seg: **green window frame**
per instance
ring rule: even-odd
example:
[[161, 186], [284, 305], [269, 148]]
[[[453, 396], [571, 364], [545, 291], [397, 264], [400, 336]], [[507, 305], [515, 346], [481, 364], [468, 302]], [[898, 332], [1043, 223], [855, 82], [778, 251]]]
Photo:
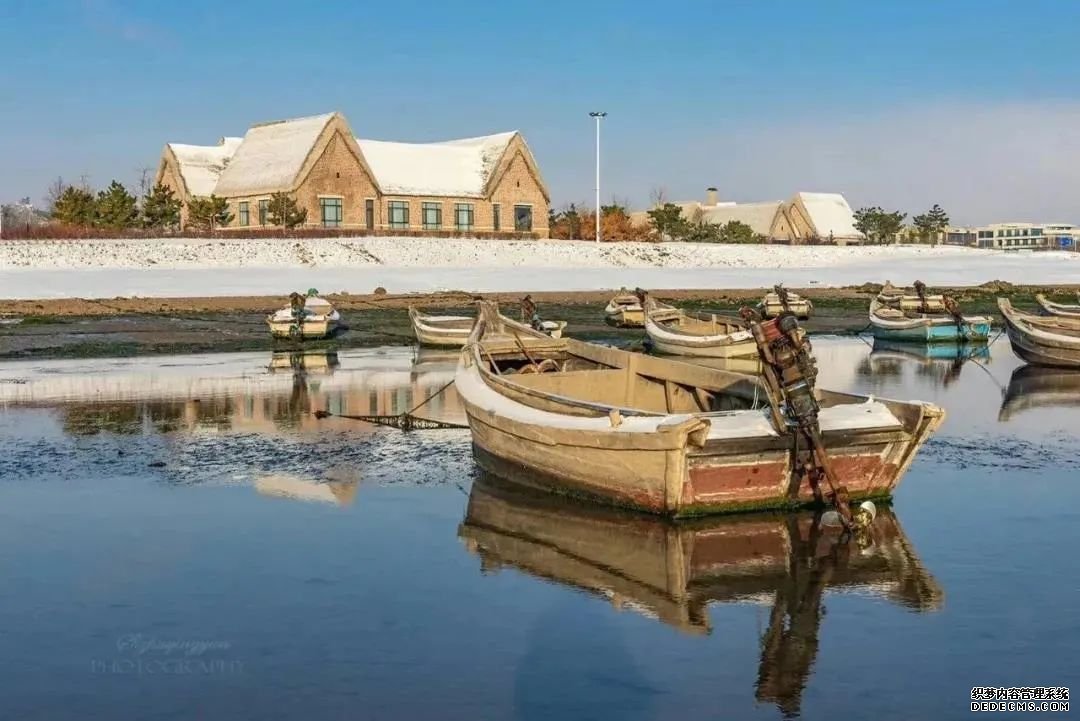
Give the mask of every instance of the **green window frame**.
[[441, 203], [435, 202], [422, 202], [422, 214], [421, 219], [424, 230], [437, 230], [441, 228], [442, 224], [442, 207]]
[[493, 214], [493, 230], [497, 232], [501, 230], [501, 208], [500, 204], [493, 204], [492, 208]]
[[459, 231], [472, 231], [474, 224], [474, 206], [470, 203], [455, 203], [455, 228]]
[[374, 199], [369, 198], [365, 200], [365, 222], [367, 230], [374, 230], [375, 224]]
[[250, 221], [249, 202], [245, 201], [238, 202], [238, 222], [239, 226], [248, 226]]
[[260, 199], [258, 202], [258, 215], [259, 225], [266, 226], [268, 222], [269, 199]]
[[391, 229], [407, 229], [409, 226], [409, 205], [408, 201], [388, 201], [388, 224]]
[[514, 205], [514, 215], [515, 231], [520, 232], [530, 232], [533, 228], [533, 209], [531, 205]]
[[343, 217], [343, 198], [320, 198], [321, 219], [323, 227], [334, 228], [342, 226]]

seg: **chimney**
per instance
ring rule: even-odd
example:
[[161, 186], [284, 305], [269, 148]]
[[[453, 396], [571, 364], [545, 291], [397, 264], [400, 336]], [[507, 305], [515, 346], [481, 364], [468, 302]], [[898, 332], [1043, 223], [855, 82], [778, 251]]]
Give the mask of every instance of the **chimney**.
[[707, 187], [706, 205], [714, 206], [718, 203], [717, 189], [716, 187]]

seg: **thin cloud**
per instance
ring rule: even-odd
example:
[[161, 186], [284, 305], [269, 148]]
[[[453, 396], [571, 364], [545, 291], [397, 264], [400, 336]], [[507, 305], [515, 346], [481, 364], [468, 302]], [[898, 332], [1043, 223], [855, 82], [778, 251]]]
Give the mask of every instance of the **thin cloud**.
[[84, 21], [89, 28], [107, 37], [118, 38], [129, 43], [150, 46], [173, 43], [173, 38], [165, 29], [153, 23], [140, 19], [121, 9], [108, 0], [81, 0], [82, 12]]

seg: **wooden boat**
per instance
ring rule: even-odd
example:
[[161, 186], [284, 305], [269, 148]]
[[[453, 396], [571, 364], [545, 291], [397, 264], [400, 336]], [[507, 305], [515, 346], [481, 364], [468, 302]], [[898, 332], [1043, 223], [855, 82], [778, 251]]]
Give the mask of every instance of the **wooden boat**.
[[1080, 322], [1065, 317], [1043, 317], [1025, 313], [1015, 310], [1007, 298], [998, 298], [998, 306], [1005, 320], [1006, 328], [1011, 347], [1016, 355], [1026, 362], [1039, 365], [1074, 368], [1080, 368]]
[[991, 318], [984, 316], [963, 316], [959, 323], [952, 315], [922, 313], [916, 310], [906, 310], [902, 300], [899, 307], [885, 303], [879, 298], [875, 298], [870, 302], [869, 317], [874, 337], [889, 340], [926, 343], [984, 342], [988, 339], [991, 325]]
[[756, 342], [741, 320], [712, 314], [690, 314], [676, 308], [659, 303], [647, 295], [645, 301], [645, 330], [653, 349], [661, 354], [713, 358], [757, 358], [758, 354]]
[[[756, 308], [764, 318], [774, 318], [780, 315], [785, 309], [780, 296], [778, 292], [774, 291], [766, 294]], [[801, 320], [809, 319], [813, 310], [813, 305], [811, 301], [794, 293], [787, 292], [788, 310], [793, 313]]]
[[761, 645], [754, 645], [758, 671], [755, 685], [758, 701], [775, 703], [793, 716], [797, 714], [802, 694], [812, 675], [826, 603], [832, 595], [887, 601], [917, 612], [935, 612], [944, 606], [944, 591], [922, 561], [895, 514], [886, 507], [880, 508], [861, 545], [824, 525], [815, 513], [754, 513], [677, 522], [609, 508], [569, 502], [486, 476], [474, 482], [458, 536], [486, 573], [508, 568], [603, 599], [620, 611], [640, 613], [682, 633], [697, 636], [712, 633], [709, 609], [714, 604], [755, 604], [766, 609]]
[[1073, 317], [1080, 318], [1080, 304], [1063, 304], [1050, 301], [1042, 294], [1036, 294], [1035, 299], [1044, 314], [1051, 316]]
[[[427, 315], [410, 306], [409, 311], [410, 320], [417, 340], [422, 345], [432, 347], [460, 348], [464, 346], [472, 329], [474, 318], [465, 316]], [[541, 321], [542, 331], [551, 337], [560, 338], [567, 324], [565, 321]]]
[[[531, 331], [531, 338], [516, 332], [491, 304], [481, 304], [481, 314], [455, 374], [455, 385], [468, 417], [476, 460], [483, 468], [503, 477], [522, 478], [539, 488], [666, 515], [677, 516], [819, 503], [820, 499], [797, 466], [793, 430], [777, 421], [767, 387], [757, 378], [568, 339], [553, 340]], [[819, 390], [819, 426], [828, 459], [854, 500], [890, 496], [919, 449], [942, 422], [945, 412], [933, 404], [885, 400]]]
[[338, 329], [340, 322], [340, 315], [327, 300], [309, 292], [298, 312], [290, 305], [268, 316], [266, 320], [271, 332], [272, 337], [299, 340], [317, 339], [329, 337]]
[[999, 421], [1007, 421], [1019, 413], [1032, 408], [1080, 408], [1080, 370], [1024, 365], [1014, 370], [1004, 396], [998, 417]]
[[605, 320], [616, 327], [644, 327], [645, 322], [644, 315], [644, 309], [638, 296], [623, 289], [609, 301], [604, 310]]

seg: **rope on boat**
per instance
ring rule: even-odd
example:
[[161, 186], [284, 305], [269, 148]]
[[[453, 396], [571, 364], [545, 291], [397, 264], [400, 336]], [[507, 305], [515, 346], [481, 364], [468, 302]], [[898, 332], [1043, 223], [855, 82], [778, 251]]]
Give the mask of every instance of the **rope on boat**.
[[448, 389], [455, 381], [451, 380], [408, 411], [394, 415], [358, 415], [336, 414], [323, 410], [316, 410], [313, 415], [318, 419], [333, 417], [362, 421], [378, 425], [397, 428], [403, 431], [420, 430], [451, 429], [467, 429], [468, 425], [464, 424], [416, 416], [415, 412]]

